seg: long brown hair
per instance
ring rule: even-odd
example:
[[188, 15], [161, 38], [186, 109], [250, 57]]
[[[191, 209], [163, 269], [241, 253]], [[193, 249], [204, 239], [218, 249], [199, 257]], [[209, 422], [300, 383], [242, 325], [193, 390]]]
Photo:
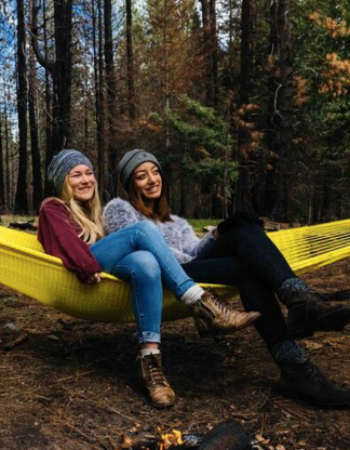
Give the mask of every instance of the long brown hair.
[[167, 184], [164, 179], [163, 175], [161, 175], [162, 179], [162, 188], [160, 197], [154, 201], [154, 207], [151, 211], [146, 205], [140, 193], [136, 189], [134, 179], [132, 175], [130, 179], [126, 188], [128, 195], [130, 203], [134, 206], [135, 209], [148, 218], [154, 221], [167, 222], [172, 220], [170, 214], [170, 209], [167, 198], [167, 190], [168, 192]]

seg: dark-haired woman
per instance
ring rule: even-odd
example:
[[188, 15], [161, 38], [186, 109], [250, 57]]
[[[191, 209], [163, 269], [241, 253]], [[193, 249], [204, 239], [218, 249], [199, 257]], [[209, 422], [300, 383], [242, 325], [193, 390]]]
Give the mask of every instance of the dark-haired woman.
[[[350, 308], [342, 306], [328, 306], [300, 279], [296, 276], [281, 253], [267, 236], [258, 222], [243, 215], [235, 215], [224, 221], [212, 232], [199, 239], [187, 221], [175, 215], [171, 215], [166, 195], [166, 187], [162, 170], [157, 158], [153, 154], [141, 149], [136, 149], [126, 153], [119, 164], [119, 172], [120, 180], [128, 195], [128, 201], [117, 198], [109, 202], [104, 211], [105, 226], [109, 233], [117, 231], [136, 223], [151, 221], [157, 225], [169, 247], [188, 275], [198, 282], [219, 283], [238, 286], [244, 307], [248, 312], [253, 310], [261, 312], [261, 319], [255, 323], [257, 329], [281, 371], [279, 386], [281, 391], [289, 396], [303, 400], [318, 406], [341, 406], [350, 404], [350, 392], [328, 381], [315, 365], [309, 361], [302, 349], [293, 338], [312, 335], [316, 331], [329, 331], [341, 329], [350, 322]], [[288, 309], [288, 330], [276, 296]], [[199, 319], [196, 323], [200, 333], [205, 334], [208, 330], [205, 323]]]

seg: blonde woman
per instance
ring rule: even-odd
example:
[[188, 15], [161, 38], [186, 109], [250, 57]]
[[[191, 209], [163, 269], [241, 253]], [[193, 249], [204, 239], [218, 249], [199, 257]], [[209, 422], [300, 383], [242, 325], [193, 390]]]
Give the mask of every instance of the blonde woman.
[[90, 160], [78, 150], [63, 150], [54, 157], [48, 169], [48, 178], [56, 189], [58, 196], [44, 200], [39, 215], [39, 229], [38, 238], [47, 253], [61, 258], [66, 268], [74, 272], [81, 283], [102, 283], [100, 274], [103, 270], [130, 283], [132, 290], [132, 304], [137, 326], [137, 333], [139, 344], [138, 364], [141, 381], [146, 389], [150, 403], [157, 408], [164, 408], [173, 405], [175, 401], [175, 394], [163, 373], [159, 346], [163, 295], [162, 281], [172, 292], [178, 300], [188, 305], [194, 316], [206, 323], [208, 327], [214, 331], [236, 331], [249, 325], [259, 317], [259, 313], [240, 313], [224, 306], [219, 302], [214, 293], [203, 291], [183, 270], [170, 251], [157, 227], [149, 222], [140, 223], [126, 228], [122, 231], [105, 236], [101, 216], [101, 206], [98, 194], [96, 181]]

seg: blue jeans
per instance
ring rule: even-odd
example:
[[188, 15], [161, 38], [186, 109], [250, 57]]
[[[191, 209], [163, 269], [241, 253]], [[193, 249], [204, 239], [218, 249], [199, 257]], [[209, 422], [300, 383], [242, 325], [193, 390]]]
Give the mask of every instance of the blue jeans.
[[133, 309], [137, 325], [138, 338], [140, 343], [152, 342], [159, 343], [163, 300], [162, 280], [168, 289], [172, 291], [176, 298], [180, 299], [189, 288], [196, 284], [184, 271], [173, 255], [156, 225], [149, 221], [143, 221], [111, 234], [98, 241], [91, 246], [91, 250], [104, 272], [111, 274], [131, 284]]

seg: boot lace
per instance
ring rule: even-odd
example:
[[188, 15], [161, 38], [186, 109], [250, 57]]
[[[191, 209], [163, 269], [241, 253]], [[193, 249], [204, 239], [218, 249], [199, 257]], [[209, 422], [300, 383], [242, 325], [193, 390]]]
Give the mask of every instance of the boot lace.
[[167, 386], [168, 384], [163, 372], [161, 364], [160, 359], [158, 358], [154, 355], [149, 355], [145, 357], [145, 360], [147, 364], [147, 369], [149, 376], [149, 381], [151, 385], [163, 385]]
[[207, 292], [209, 292], [213, 300], [213, 302], [218, 308], [220, 310], [224, 313], [227, 314], [233, 311], [233, 307], [230, 302], [229, 302], [221, 297], [215, 290], [211, 289], [207, 289]]

